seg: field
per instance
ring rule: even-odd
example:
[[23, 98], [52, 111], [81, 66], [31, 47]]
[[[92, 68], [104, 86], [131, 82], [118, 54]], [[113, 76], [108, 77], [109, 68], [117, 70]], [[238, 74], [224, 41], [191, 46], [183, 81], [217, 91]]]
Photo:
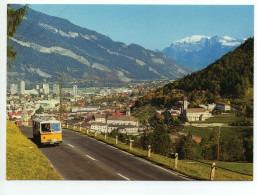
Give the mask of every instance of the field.
[[190, 123], [225, 123], [229, 124], [233, 122], [239, 121], [242, 119], [239, 117], [235, 116], [235, 114], [233, 113], [223, 113], [225, 114], [214, 115], [214, 116], [210, 118], [205, 120], [206, 121], [195, 121]]
[[61, 180], [60, 176], [55, 172], [48, 161], [43, 154], [34, 143], [33, 143], [20, 133], [19, 128], [13, 123], [7, 120], [7, 143], [6, 166], [6, 179], [9, 180]]
[[[234, 127], [230, 126], [232, 127], [220, 127], [220, 132], [221, 137], [226, 137], [230, 135], [230, 134], [234, 134], [238, 135], [239, 138], [248, 138], [251, 136], [253, 136], [253, 127]], [[208, 138], [213, 131], [214, 131], [218, 133], [219, 127], [199, 127], [189, 126], [185, 126], [182, 131], [184, 133], [191, 133], [191, 134], [202, 138], [207, 136]]]

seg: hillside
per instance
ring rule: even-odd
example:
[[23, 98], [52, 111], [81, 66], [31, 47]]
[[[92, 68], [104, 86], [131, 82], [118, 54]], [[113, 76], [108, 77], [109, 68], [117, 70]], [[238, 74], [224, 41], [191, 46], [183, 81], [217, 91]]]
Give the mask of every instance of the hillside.
[[160, 52], [155, 52], [134, 44], [127, 45], [121, 42], [116, 42], [106, 36], [96, 32], [73, 24], [67, 20], [60, 18], [51, 16], [29, 9], [27, 14], [23, 22], [17, 29], [17, 33], [9, 44], [13, 45], [18, 54], [14, 63], [8, 71], [8, 84], [18, 82], [17, 78], [26, 82], [26, 86], [33, 85], [44, 82], [54, 82], [58, 80], [57, 72], [62, 71], [63, 73], [64, 83], [75, 83], [79, 86], [95, 85], [99, 83], [121, 83], [133, 81], [164, 79], [176, 79], [188, 74], [191, 70], [182, 66], [169, 57]]
[[[253, 85], [253, 61], [254, 51], [253, 47], [254, 43], [254, 38], [250, 38], [233, 51], [228, 53], [218, 60], [201, 71], [195, 72], [183, 78], [178, 80], [173, 83], [169, 83], [162, 88], [158, 89], [153, 93], [139, 99], [136, 105], [139, 106], [149, 103], [153, 103], [159, 105], [170, 106], [175, 99], [182, 98], [183, 94], [187, 94], [190, 100], [196, 103], [204, 103], [209, 102], [211, 103], [222, 98], [237, 99], [244, 98], [247, 94], [249, 97], [249, 92]], [[247, 98], [253, 100], [253, 97], [251, 98]]]
[[226, 36], [220, 37], [222, 36], [215, 36], [211, 37], [198, 35], [192, 35], [194, 36], [184, 38], [184, 39], [173, 42], [170, 46], [162, 50], [162, 52], [176, 60], [178, 62], [194, 70], [200, 70], [206, 67], [210, 64], [214, 62], [230, 51], [233, 51], [237, 47], [245, 41], [242, 39], [236, 39]]
[[6, 157], [6, 176], [7, 180], [60, 180], [60, 177], [51, 166], [49, 162], [43, 154], [37, 147], [34, 143], [21, 134], [19, 128], [13, 123], [7, 120], [7, 141], [6, 146], [7, 150]]

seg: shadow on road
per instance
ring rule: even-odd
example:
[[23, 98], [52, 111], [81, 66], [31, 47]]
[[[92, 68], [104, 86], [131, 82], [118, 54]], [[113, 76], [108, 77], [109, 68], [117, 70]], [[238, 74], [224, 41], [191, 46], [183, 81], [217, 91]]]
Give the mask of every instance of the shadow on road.
[[54, 147], [57, 145], [53, 144], [50, 144], [44, 145], [38, 142], [36, 139], [32, 138], [27, 138], [34, 143], [36, 145], [37, 145], [38, 148], [45, 148], [50, 147]]

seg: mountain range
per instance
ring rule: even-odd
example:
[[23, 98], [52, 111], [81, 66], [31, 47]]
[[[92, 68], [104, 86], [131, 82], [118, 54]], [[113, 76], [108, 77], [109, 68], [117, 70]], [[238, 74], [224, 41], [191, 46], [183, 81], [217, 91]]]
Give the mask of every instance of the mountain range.
[[135, 81], [165, 79], [175, 79], [180, 78], [192, 72], [192, 70], [181, 65], [171, 58], [160, 52], [155, 52], [134, 44], [127, 45], [121, 42], [116, 42], [106, 36], [96, 32], [73, 24], [65, 19], [51, 16], [29, 9], [22, 23], [17, 29], [16, 35], [7, 43], [14, 46], [14, 50], [18, 52], [18, 55], [7, 74], [8, 78], [8, 83], [14, 83], [20, 80], [25, 80], [27, 86], [37, 83], [48, 82], [58, 82], [58, 72], [61, 71], [63, 75], [63, 83], [77, 84], [79, 86], [88, 86], [111, 83], [121, 83]]
[[246, 113], [252, 116], [253, 106], [253, 94], [250, 92], [253, 90], [254, 80], [254, 38], [249, 38], [234, 50], [226, 54], [216, 61], [200, 71], [194, 72], [186, 76], [185, 77], [169, 83], [164, 86], [159, 88], [145, 96], [144, 96], [136, 101], [136, 107], [140, 107], [149, 104], [158, 106], [171, 107], [185, 95], [196, 105], [215, 102], [224, 100], [225, 101], [229, 100], [234, 102], [234, 106]]
[[162, 50], [162, 52], [171, 57], [179, 63], [192, 69], [196, 71], [202, 69], [206, 67], [210, 64], [214, 62], [230, 51], [232, 51], [246, 40], [244, 39], [238, 39], [232, 38], [228, 36], [212, 36], [214, 37], [198, 35], [193, 35], [193, 36], [182, 39], [174, 42], [168, 47]]

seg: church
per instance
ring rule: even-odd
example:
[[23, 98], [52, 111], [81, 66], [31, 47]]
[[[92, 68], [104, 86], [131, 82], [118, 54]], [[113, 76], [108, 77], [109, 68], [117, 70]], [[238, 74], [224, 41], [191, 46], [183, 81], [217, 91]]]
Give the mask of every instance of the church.
[[182, 111], [182, 115], [183, 117], [188, 119], [188, 121], [204, 121], [209, 118], [213, 116], [212, 115], [207, 109], [203, 108], [188, 108], [188, 101], [186, 96], [184, 96], [183, 100]]

